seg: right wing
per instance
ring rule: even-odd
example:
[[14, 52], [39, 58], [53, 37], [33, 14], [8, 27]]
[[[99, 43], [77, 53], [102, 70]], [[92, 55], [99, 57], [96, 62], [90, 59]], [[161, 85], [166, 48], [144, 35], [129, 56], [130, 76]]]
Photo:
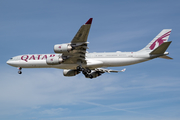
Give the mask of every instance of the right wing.
[[68, 53], [63, 53], [63, 56], [68, 56], [68, 59], [63, 63], [68, 64], [74, 64], [79, 63], [79, 64], [83, 63], [81, 64], [86, 64], [85, 56], [86, 52], [86, 49], [88, 49], [87, 44], [88, 44], [87, 40], [88, 36], [92, 21], [93, 18], [90, 18], [85, 24], [81, 26], [79, 30], [76, 34], [71, 42], [71, 44], [73, 48], [73, 50]]
[[87, 39], [91, 25], [92, 21], [93, 18], [91, 18], [83, 25], [82, 25], [78, 32], [76, 34], [71, 42], [72, 44], [81, 43], [87, 42]]

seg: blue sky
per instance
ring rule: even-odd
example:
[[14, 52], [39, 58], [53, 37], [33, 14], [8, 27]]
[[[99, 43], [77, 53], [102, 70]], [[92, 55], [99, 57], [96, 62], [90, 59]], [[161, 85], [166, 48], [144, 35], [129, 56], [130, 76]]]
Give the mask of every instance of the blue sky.
[[[10, 0], [6, 1], [0, 1], [0, 50], [1, 57], [0, 64], [0, 119], [19, 120], [33, 119], [70, 120], [77, 120], [81, 119], [86, 120], [117, 120], [121, 119], [128, 120], [180, 120], [180, 76], [179, 71], [180, 65], [179, 61], [180, 41], [179, 43], [180, 34], [179, 30], [180, 26], [180, 2], [177, 0], [168, 1], [170, 0], [143, 1], [145, 0], [128, 1], [114, 0], [109, 1], [91, 0], [92, 1], [81, 0], [71, 1], [73, 0], [61, 1], [55, 0], [51, 1], [45, 0]], [[5, 61], [14, 56], [24, 54], [34, 54], [53, 53], [53, 45], [70, 42], [82, 24], [83, 24], [91, 17], [93, 17], [93, 21], [88, 39], [89, 43], [90, 41], [88, 52], [137, 51], [145, 46], [163, 29], [173, 29], [169, 39], [172, 43], [167, 50], [174, 59], [172, 60], [158, 59], [126, 67], [126, 72], [117, 74], [105, 74], [95, 79], [85, 79], [83, 75], [79, 75], [74, 77], [64, 77], [62, 74], [63, 70], [55, 69], [23, 69], [23, 75], [17, 74], [17, 69], [7, 65]], [[120, 70], [125, 67], [117, 67], [116, 70]]]

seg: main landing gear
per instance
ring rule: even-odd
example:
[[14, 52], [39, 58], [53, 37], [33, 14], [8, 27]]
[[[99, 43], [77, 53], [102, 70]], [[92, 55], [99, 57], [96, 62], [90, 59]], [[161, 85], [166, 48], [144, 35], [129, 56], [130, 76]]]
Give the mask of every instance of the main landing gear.
[[81, 72], [86, 76], [84, 77], [88, 77], [92, 79], [93, 77], [93, 75], [91, 75], [91, 70], [87, 68], [88, 69], [86, 69], [81, 66], [77, 66], [77, 68], [75, 68], [79, 71], [83, 71]]
[[18, 74], [22, 74], [22, 70], [21, 72], [22, 68], [21, 67], [17, 68], [19, 69]]

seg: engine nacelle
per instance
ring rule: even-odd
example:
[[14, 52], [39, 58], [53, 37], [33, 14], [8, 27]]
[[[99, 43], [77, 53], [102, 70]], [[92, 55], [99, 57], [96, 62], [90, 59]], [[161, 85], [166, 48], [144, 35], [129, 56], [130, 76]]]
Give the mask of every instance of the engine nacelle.
[[54, 52], [57, 53], [65, 53], [70, 51], [74, 48], [70, 45], [72, 44], [57, 44], [55, 45], [54, 46]]
[[80, 73], [80, 72], [76, 70], [72, 70], [64, 69], [63, 74], [65, 76], [74, 76]]
[[[95, 78], [101, 75], [103, 73], [101, 73], [97, 71], [95, 72], [93, 72], [89, 75], [92, 75], [92, 78]], [[90, 76], [87, 77], [90, 78]]]
[[60, 57], [49, 57], [46, 59], [46, 63], [49, 65], [57, 65], [62, 63], [63, 61], [64, 60]]

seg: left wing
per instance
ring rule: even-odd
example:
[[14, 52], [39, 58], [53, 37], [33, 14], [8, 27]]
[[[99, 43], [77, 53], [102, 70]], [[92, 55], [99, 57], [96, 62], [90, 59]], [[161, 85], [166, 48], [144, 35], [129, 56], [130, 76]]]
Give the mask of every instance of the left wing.
[[91, 74], [87, 75], [85, 75], [87, 79], [88, 78], [92, 78], [90, 79], [95, 78], [101, 75], [106, 72], [110, 73], [111, 72], [116, 72], [114, 73], [123, 72], [127, 69], [124, 69], [120, 71], [107, 69], [101, 68], [97, 68], [93, 70], [92, 70]]
[[81, 26], [79, 30], [76, 34], [71, 42], [71, 46], [73, 47], [73, 50], [68, 52], [69, 53], [63, 53], [63, 56], [67, 56], [69, 58], [63, 63], [68, 64], [72, 64], [76, 63], [75, 64], [80, 62], [81, 63], [86, 64], [85, 56], [86, 52], [86, 49], [88, 49], [87, 44], [88, 44], [87, 40], [88, 36], [92, 21], [93, 18], [90, 18], [85, 24]]
[[104, 73], [106, 72], [110, 73], [111, 72], [119, 73], [117, 72], [123, 72], [127, 69], [124, 69], [120, 71], [108, 69], [100, 68], [96, 68], [95, 71]]

